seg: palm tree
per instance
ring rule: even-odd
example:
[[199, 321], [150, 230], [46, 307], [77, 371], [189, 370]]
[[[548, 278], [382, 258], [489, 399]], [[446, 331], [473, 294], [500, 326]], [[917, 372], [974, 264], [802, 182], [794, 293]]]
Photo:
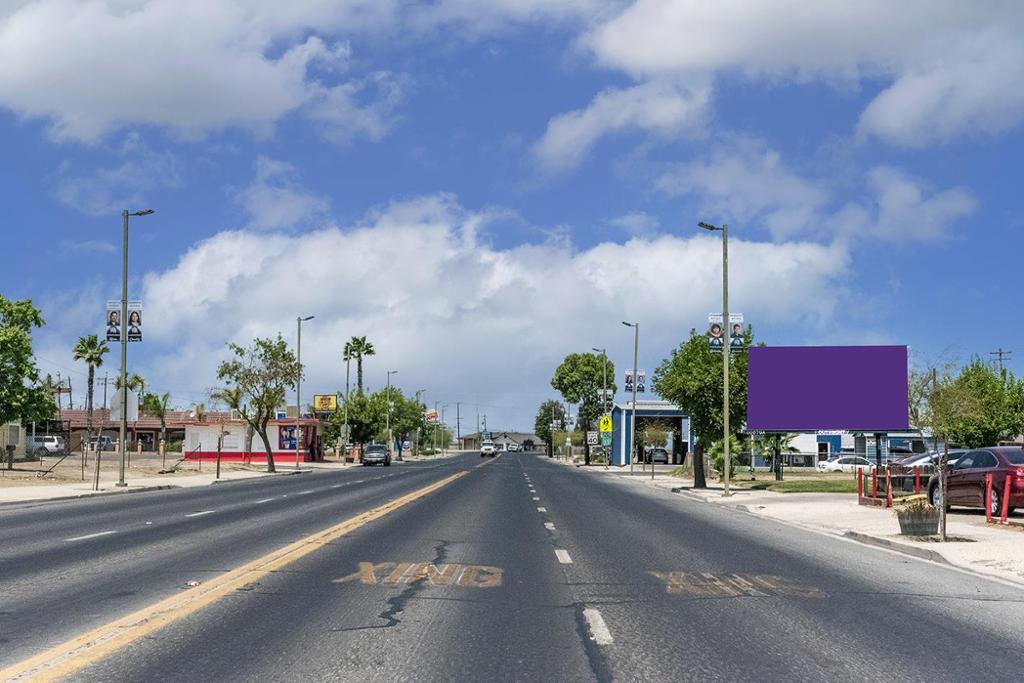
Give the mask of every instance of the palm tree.
[[159, 419], [161, 424], [161, 441], [166, 442], [166, 416], [169, 408], [170, 394], [166, 393], [159, 395], [151, 393], [145, 395], [143, 399], [143, 409], [148, 413]]
[[345, 344], [344, 351], [344, 359], [347, 360], [355, 359], [357, 366], [357, 388], [359, 393], [363, 393], [363, 357], [375, 355], [375, 350], [373, 344], [367, 340], [366, 336], [358, 337], [354, 336]]
[[[145, 386], [145, 381], [143, 377], [136, 373], [128, 373], [126, 377], [126, 383], [130, 391], [143, 391]], [[115, 388], [119, 390], [121, 387], [121, 378], [119, 374], [115, 379]]]
[[94, 334], [81, 337], [73, 348], [73, 360], [86, 362], [88, 368], [87, 383], [87, 432], [91, 434], [93, 418], [93, 401], [95, 369], [102, 365], [104, 355], [110, 351], [106, 341], [99, 340], [98, 336]]

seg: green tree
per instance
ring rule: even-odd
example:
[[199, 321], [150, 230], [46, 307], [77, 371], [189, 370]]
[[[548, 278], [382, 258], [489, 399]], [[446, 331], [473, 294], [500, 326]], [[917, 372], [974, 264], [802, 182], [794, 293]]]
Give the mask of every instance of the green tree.
[[[31, 300], [9, 300], [0, 295], [0, 425], [14, 420], [24, 423], [49, 419], [57, 409], [53, 398], [52, 387], [47, 387], [40, 377], [33, 354], [31, 334], [33, 329], [41, 327], [44, 323], [40, 311], [32, 305]], [[7, 465], [9, 470], [13, 468], [13, 455], [9, 455]]]
[[1011, 372], [1002, 377], [977, 357], [962, 369], [949, 386], [939, 388], [949, 393], [952, 388], [958, 397], [956, 404], [961, 408], [950, 415], [946, 428], [951, 441], [968, 448], [975, 448], [994, 445], [1001, 440], [1014, 437], [1024, 431], [1024, 412], [1022, 408], [1024, 393], [1024, 386]]
[[91, 435], [93, 423], [95, 369], [103, 365], [103, 356], [110, 351], [106, 341], [99, 340], [98, 336], [94, 334], [80, 337], [73, 350], [73, 360], [85, 362], [87, 366], [87, 395], [86, 399], [87, 407], [87, 432]]
[[[386, 410], [385, 402], [373, 396], [369, 396], [361, 392], [357, 392], [346, 399], [343, 403], [348, 409], [348, 422], [350, 430], [350, 438], [352, 443], [363, 444], [372, 442], [384, 429]], [[340, 409], [332, 416], [331, 421], [339, 434], [344, 422], [344, 409]]]
[[[616, 390], [614, 364], [602, 354], [590, 353], [574, 353], [568, 355], [557, 368], [551, 381], [552, 387], [557, 390], [568, 403], [578, 405], [578, 428], [583, 432], [596, 430], [596, 422], [602, 411], [602, 401], [600, 395], [606, 381], [608, 387], [614, 395]], [[585, 444], [585, 464], [590, 465], [590, 446]]]
[[567, 423], [567, 417], [563, 404], [553, 399], [545, 400], [540, 406], [535, 421], [534, 432], [543, 442], [547, 444], [548, 456], [552, 458], [554, 444], [552, 430], [552, 424], [556, 425], [556, 429], [564, 430]]
[[363, 393], [363, 358], [375, 355], [375, 349], [372, 343], [364, 336], [359, 337], [353, 336], [345, 345], [343, 351], [343, 360], [355, 360], [357, 367], [357, 387], [358, 393]]
[[[160, 395], [153, 393], [147, 393], [143, 398], [141, 405], [143, 411], [159, 419], [161, 426], [161, 430], [160, 441], [166, 441], [166, 418], [170, 403], [171, 397], [169, 393], [164, 393]], [[215, 392], [219, 398], [221, 392]]]
[[[145, 390], [145, 381], [143, 377], [137, 373], [126, 373], [126, 383], [130, 391], [140, 392]], [[122, 385], [120, 374], [115, 377], [115, 388], [120, 390]]]
[[255, 338], [251, 347], [245, 347], [232, 343], [228, 345], [233, 357], [218, 366], [217, 379], [228, 383], [221, 395], [230, 408], [237, 411], [263, 442], [267, 456], [267, 472], [276, 472], [271, 444], [268, 434], [268, 424], [279, 407], [284, 404], [287, 392], [293, 389], [302, 375], [302, 366], [279, 334], [277, 338]]
[[[720, 438], [714, 442], [709, 450], [709, 462], [713, 470], [718, 474], [719, 478], [724, 477], [724, 454], [723, 439]], [[734, 435], [730, 433], [730, 477], [734, 473], [738, 463], [738, 456], [742, 452], [743, 448], [741, 441]]]
[[[703, 458], [705, 445], [722, 439], [723, 363], [721, 352], [711, 351], [706, 337], [691, 329], [689, 339], [679, 345], [654, 373], [652, 386], [661, 397], [676, 404], [688, 415], [697, 437], [697, 442], [693, 457], [695, 488], [706, 488]], [[747, 350], [753, 342], [752, 328], [748, 326], [744, 334], [745, 340], [744, 351], [733, 354], [730, 364], [730, 427], [737, 434], [745, 423], [747, 403]]]

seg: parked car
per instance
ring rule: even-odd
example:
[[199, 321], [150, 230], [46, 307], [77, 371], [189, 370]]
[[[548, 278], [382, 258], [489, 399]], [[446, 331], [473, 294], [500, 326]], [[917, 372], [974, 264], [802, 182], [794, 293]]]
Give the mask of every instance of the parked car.
[[[1024, 506], [1024, 450], [1020, 447], [1002, 446], [971, 450], [962, 455], [948, 472], [946, 507], [959, 506], [984, 509], [986, 497], [986, 475], [991, 474], [993, 482], [991, 509], [993, 514], [1001, 514], [1005, 482], [1010, 479], [1009, 510]], [[943, 503], [941, 489], [938, 475], [933, 475], [928, 484], [928, 497], [930, 502], [937, 507]]]
[[[941, 451], [923, 454], [917, 454], [894, 461], [889, 464], [890, 475], [894, 492], [912, 494], [916, 492], [916, 479], [920, 476], [922, 491], [925, 491], [930, 477], [936, 473], [939, 462], [942, 456]], [[950, 469], [966, 451], [962, 449], [950, 449], [948, 457], [948, 465]]]
[[873, 466], [867, 459], [859, 456], [842, 456], [828, 461], [822, 461], [817, 464], [816, 469], [821, 472], [844, 472], [851, 473], [857, 470], [870, 471]]
[[88, 450], [93, 451], [99, 450], [102, 451], [110, 451], [114, 450], [115, 441], [111, 437], [104, 435], [99, 436], [93, 436], [88, 439]]
[[484, 441], [481, 445], [480, 453], [481, 457], [495, 457], [497, 453], [497, 449], [493, 441]]
[[520, 448], [519, 444], [515, 443], [508, 443], [507, 446], [507, 450], [510, 452], [517, 452], [521, 449]]
[[645, 461], [648, 463], [659, 463], [668, 464], [669, 460], [668, 451], [664, 448], [651, 448], [646, 451], [645, 456]]
[[375, 464], [379, 464], [385, 466], [390, 466], [391, 462], [391, 458], [386, 446], [381, 444], [371, 444], [366, 447], [362, 460], [364, 466]]
[[26, 442], [26, 451], [27, 453], [44, 455], [63, 452], [65, 448], [65, 441], [63, 436], [51, 435], [40, 435], [32, 436], [30, 435]]

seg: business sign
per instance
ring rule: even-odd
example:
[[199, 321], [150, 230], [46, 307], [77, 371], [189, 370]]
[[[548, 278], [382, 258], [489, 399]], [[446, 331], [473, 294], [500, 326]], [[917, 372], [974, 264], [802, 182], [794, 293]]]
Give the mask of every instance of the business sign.
[[744, 318], [742, 314], [730, 314], [728, 327], [724, 324], [722, 314], [708, 314], [708, 330], [707, 334], [710, 351], [721, 352], [726, 346], [726, 340], [728, 336], [728, 345], [731, 352], [743, 351], [744, 345], [743, 326]]
[[591, 446], [596, 446], [599, 442], [599, 433], [595, 431], [588, 431], [586, 435], [587, 444]]
[[829, 347], [751, 347], [749, 351], [747, 429], [751, 431], [786, 432], [816, 432], [820, 430], [838, 430], [854, 432], [881, 432], [904, 431], [908, 429], [907, 346], [833, 346]]
[[636, 381], [636, 391], [639, 393], [645, 393], [646, 375], [646, 371], [642, 369], [635, 371], [629, 370], [625, 370], [625, 382], [624, 391], [627, 393], [632, 393], [634, 389], [634, 378]]
[[286, 426], [281, 424], [278, 428], [279, 443], [278, 444], [278, 450], [296, 450], [296, 432], [297, 430], [295, 425]]
[[106, 341], [111, 342], [120, 342], [123, 328], [127, 327], [127, 342], [141, 342], [143, 338], [142, 326], [143, 322], [142, 314], [143, 310], [141, 301], [127, 301], [127, 326], [121, 324], [121, 301], [108, 301], [106, 308]]
[[433, 409], [429, 409], [424, 412], [424, 418], [427, 423], [432, 424], [436, 424], [438, 421], [438, 414], [437, 410]]
[[613, 425], [611, 417], [607, 415], [605, 415], [600, 418], [599, 423], [599, 431], [602, 433], [608, 433], [612, 432]]
[[314, 395], [313, 400], [313, 406], [314, 412], [336, 412], [338, 407], [338, 400], [336, 394], [329, 394], [327, 395]]

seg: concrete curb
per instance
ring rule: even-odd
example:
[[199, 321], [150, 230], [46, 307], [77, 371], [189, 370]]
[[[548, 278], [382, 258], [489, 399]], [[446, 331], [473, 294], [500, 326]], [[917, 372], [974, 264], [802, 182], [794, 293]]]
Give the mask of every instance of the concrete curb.
[[903, 544], [883, 538], [850, 530], [841, 534], [842, 537], [850, 539], [866, 545], [871, 545], [885, 548], [899, 553], [949, 566], [953, 566], [987, 576], [992, 576], [961, 565], [957, 563], [952, 562], [938, 552], [925, 548], [919, 548]]
[[14, 501], [0, 501], [0, 507], [5, 507], [21, 505], [37, 505], [55, 502], [108, 496], [149, 492], [153, 491], [183, 488], [182, 486], [170, 484], [135, 488], [127, 488], [120, 490], [93, 492], [88, 492], [77, 494], [54, 497], [29, 499]]

